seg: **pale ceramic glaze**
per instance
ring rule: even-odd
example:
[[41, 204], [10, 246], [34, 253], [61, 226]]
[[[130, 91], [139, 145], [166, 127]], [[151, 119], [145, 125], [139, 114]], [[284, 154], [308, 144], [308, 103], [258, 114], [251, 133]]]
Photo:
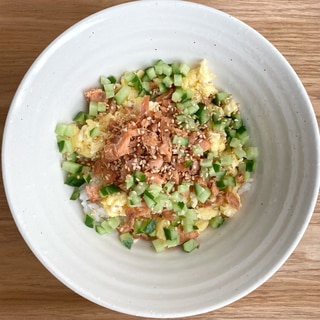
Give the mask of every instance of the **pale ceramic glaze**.
[[[33, 64], [18, 89], [8, 115], [3, 144], [3, 174], [7, 198], [15, 221], [27, 244], [45, 267], [64, 284], [82, 296], [102, 306], [121, 312], [145, 317], [168, 318], [200, 314], [225, 306], [248, 294], [264, 282], [278, 270], [298, 244], [310, 220], [318, 193], [319, 181], [319, 157], [318, 128], [310, 101], [298, 77], [283, 56], [264, 38], [251, 28], [231, 16], [208, 7], [180, 1], [140, 1], [117, 6], [97, 13], [83, 20], [65, 32], [50, 45]], [[187, 254], [178, 249], [156, 254], [149, 243], [138, 241], [130, 251], [120, 244], [116, 235], [102, 237], [84, 225], [80, 204], [69, 200], [72, 189], [64, 184], [64, 174], [61, 169], [54, 131], [57, 122], [69, 122], [77, 112], [85, 107], [83, 91], [98, 84], [99, 76], [113, 74], [119, 76], [123, 71], [146, 67], [160, 58], [170, 63], [179, 60], [194, 65], [204, 58], [216, 76], [215, 85], [231, 93], [240, 104], [247, 126], [260, 153], [251, 189], [244, 198], [240, 212], [217, 231], [209, 230], [200, 237], [200, 249]]]

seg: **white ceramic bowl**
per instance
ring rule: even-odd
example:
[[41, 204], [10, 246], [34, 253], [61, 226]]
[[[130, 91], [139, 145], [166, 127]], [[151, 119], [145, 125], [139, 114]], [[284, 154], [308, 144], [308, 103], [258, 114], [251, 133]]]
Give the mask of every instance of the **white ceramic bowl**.
[[[300, 240], [312, 215], [319, 188], [319, 157], [318, 128], [309, 99], [298, 77], [282, 55], [264, 38], [245, 24], [226, 14], [204, 6], [178, 1], [141, 1], [118, 6], [97, 13], [83, 20], [65, 32], [50, 45], [33, 64], [18, 89], [8, 115], [3, 144], [3, 173], [6, 193], [13, 216], [22, 235], [33, 252], [49, 271], [68, 287], [89, 300], [111, 309], [134, 315], [167, 318], [194, 315], [222, 307], [246, 295], [264, 282], [285, 262]], [[64, 174], [60, 168], [60, 155], [57, 151], [54, 129], [57, 122], [68, 122], [80, 108], [84, 108], [83, 90], [97, 84], [100, 74], [120, 75], [123, 71], [147, 66], [160, 57], [166, 61], [182, 60], [190, 64], [197, 63], [203, 58], [207, 59], [210, 68], [216, 75], [216, 85], [232, 93], [241, 104], [246, 123], [260, 152], [259, 162], [252, 186], [239, 213], [216, 232], [207, 232], [202, 236], [200, 249], [188, 254], [178, 250], [157, 254], [141, 241], [129, 251], [119, 243], [116, 235], [105, 238], [99, 236], [83, 224], [82, 212], [78, 203], [69, 200], [70, 187], [63, 185]]]

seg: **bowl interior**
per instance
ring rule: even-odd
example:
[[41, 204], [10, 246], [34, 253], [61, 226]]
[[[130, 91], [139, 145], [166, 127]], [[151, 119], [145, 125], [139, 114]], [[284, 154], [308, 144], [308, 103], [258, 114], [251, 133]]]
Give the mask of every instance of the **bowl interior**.
[[[271, 44], [255, 31], [231, 16], [207, 7], [180, 1], [139, 1], [102, 11], [78, 23], [63, 34], [46, 49], [31, 67], [21, 84], [12, 103], [6, 126], [3, 147], [3, 173], [7, 197], [12, 213], [22, 235], [39, 260], [59, 279], [70, 288], [93, 302], [118, 311], [135, 315], [166, 318], [193, 315], [216, 309], [237, 300], [256, 288], [271, 276], [289, 256], [301, 238], [310, 219], [317, 196], [319, 181], [319, 158], [318, 131], [311, 104], [301, 83], [289, 64]], [[125, 71], [145, 67], [160, 58], [168, 62], [184, 61], [192, 65], [204, 58], [216, 76], [215, 85], [231, 93], [240, 104], [254, 143], [259, 149], [259, 162], [250, 190], [244, 197], [243, 206], [238, 214], [217, 231], [208, 231], [202, 235], [200, 249], [188, 254], [175, 250], [156, 255], [148, 243], [139, 242], [129, 251], [121, 245], [115, 235], [100, 237], [84, 225], [80, 205], [69, 200], [71, 189], [63, 184], [64, 175], [60, 167], [60, 155], [57, 150], [54, 129], [57, 122], [69, 122], [77, 112], [85, 107], [83, 91], [98, 84], [99, 75], [119, 75]], [[143, 14], [143, 23], [137, 23], [136, 17]]]

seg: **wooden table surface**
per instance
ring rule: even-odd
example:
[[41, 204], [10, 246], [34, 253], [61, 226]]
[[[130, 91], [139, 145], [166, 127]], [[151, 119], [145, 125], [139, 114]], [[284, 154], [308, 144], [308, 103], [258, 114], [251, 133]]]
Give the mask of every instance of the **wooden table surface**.
[[[6, 201], [2, 180], [0, 188], [0, 319], [140, 319], [133, 316], [124, 315], [91, 303], [70, 290], [62, 284], [48, 272], [31, 252], [17, 230]], [[0, 0], [0, 129], [2, 138], [6, 117], [14, 94], [23, 76], [34, 60], [46, 46], [67, 28], [83, 18], [102, 9], [107, 8], [126, 1], [106, 0]], [[224, 11], [240, 19], [254, 28], [263, 35], [279, 49], [293, 67], [302, 81], [311, 99], [319, 125], [320, 115], [320, 0], [289, 1], [285, 0], [261, 0], [231, 1], [219, 0], [211, 1], [199, 0], [198, 2]], [[255, 291], [238, 301], [217, 311], [192, 317], [194, 319], [320, 319], [320, 203], [319, 198], [310, 224], [302, 240], [292, 255], [275, 275]]]

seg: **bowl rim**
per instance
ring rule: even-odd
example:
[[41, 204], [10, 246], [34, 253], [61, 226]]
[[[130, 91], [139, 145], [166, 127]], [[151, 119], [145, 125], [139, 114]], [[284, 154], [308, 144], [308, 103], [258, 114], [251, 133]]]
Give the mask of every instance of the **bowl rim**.
[[[104, 9], [90, 15], [71, 26], [62, 33], [46, 47], [34, 61], [20, 83], [14, 96], [8, 112], [3, 134], [2, 150], [8, 150], [6, 137], [9, 130], [10, 120], [15, 111], [16, 102], [21, 90], [29, 76], [46, 55], [50, 54], [51, 50], [55, 51], [55, 47], [67, 38], [72, 35], [72, 31], [84, 26], [86, 23], [114, 10], [119, 10], [120, 7], [128, 8], [132, 6], [143, 6], [145, 1], [135, 1], [124, 3]], [[295, 237], [295, 242], [290, 245], [287, 250], [287, 254], [283, 256], [279, 259], [278, 264], [263, 277], [259, 279], [253, 287], [248, 288], [246, 292], [242, 292], [238, 297], [235, 297], [219, 307], [227, 305], [245, 296], [257, 288], [274, 274], [286, 261], [295, 249], [302, 238], [306, 230], [311, 219], [318, 196], [320, 181], [320, 152], [318, 124], [315, 117], [312, 117], [312, 128], [317, 142], [315, 151], [317, 164], [317, 171], [315, 174], [315, 185], [312, 200], [308, 206], [308, 213], [306, 216], [305, 224], [300, 230], [302, 231]], [[59, 273], [50, 269], [37, 253], [29, 242], [28, 238], [19, 222], [18, 217], [15, 215], [14, 204], [7, 192], [9, 183], [6, 171], [7, 163], [6, 153], [2, 152], [2, 172], [4, 187], [7, 199], [12, 215], [21, 234], [31, 250], [39, 260], [52, 274], [68, 287], [70, 287], [63, 279]], [[306, 105], [311, 113], [314, 112], [310, 99], [300, 79], [295, 72], [293, 68], [277, 49], [264, 37], [247, 24], [236, 18], [232, 17], [233, 19], [249, 28], [270, 44], [276, 54], [281, 56], [284, 62], [291, 70], [295, 81], [303, 92]], [[180, 1], [187, 6], [200, 6], [205, 8], [230, 17], [227, 13], [205, 5], [186, 1]], [[161, 1], [161, 5], [171, 5], [173, 1], [168, 0]], [[185, 314], [178, 315], [178, 317], [194, 315], [199, 313]], [[177, 317], [176, 315], [170, 315], [166, 314], [165, 317]], [[74, 291], [83, 296], [81, 292], [72, 288]], [[121, 313], [125, 310], [114, 308]], [[213, 310], [209, 308], [203, 312], [207, 312]], [[149, 313], [140, 316], [152, 316]], [[155, 3], [159, 1], [147, 1], [150, 3]], [[90, 299], [86, 296], [85, 298]]]

